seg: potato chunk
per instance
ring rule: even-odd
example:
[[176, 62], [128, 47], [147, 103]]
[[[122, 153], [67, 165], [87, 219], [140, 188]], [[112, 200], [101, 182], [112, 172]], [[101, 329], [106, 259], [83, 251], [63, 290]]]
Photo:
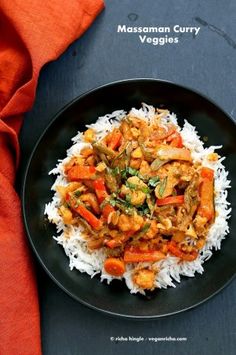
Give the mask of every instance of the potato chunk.
[[140, 269], [134, 274], [133, 278], [133, 282], [138, 286], [141, 288], [146, 289], [153, 289], [154, 287], [155, 276], [155, 272], [153, 270], [145, 269]]

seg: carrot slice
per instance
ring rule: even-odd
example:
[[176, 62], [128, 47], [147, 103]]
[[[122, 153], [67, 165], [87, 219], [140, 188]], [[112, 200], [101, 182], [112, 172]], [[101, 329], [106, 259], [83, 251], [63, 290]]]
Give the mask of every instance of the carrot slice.
[[125, 271], [125, 266], [124, 261], [120, 260], [121, 259], [110, 257], [112, 258], [107, 258], [104, 263], [104, 268], [106, 272], [113, 276], [117, 276], [118, 277], [123, 275]]
[[93, 186], [98, 199], [99, 203], [103, 202], [104, 200], [108, 195], [106, 188], [104, 179], [101, 177], [95, 180], [94, 179]]
[[127, 263], [146, 262], [153, 262], [158, 261], [165, 258], [167, 256], [161, 252], [156, 250], [142, 251], [140, 249], [136, 248], [129, 248], [125, 250], [124, 255], [124, 261]]
[[157, 199], [156, 202], [157, 206], [162, 206], [170, 204], [183, 204], [184, 202], [184, 195], [179, 195], [175, 196], [172, 196], [166, 197], [162, 199]]
[[74, 166], [68, 170], [68, 172], [67, 176], [69, 181], [78, 181], [84, 179], [90, 179], [95, 177], [96, 170], [94, 166], [82, 166], [76, 165]]

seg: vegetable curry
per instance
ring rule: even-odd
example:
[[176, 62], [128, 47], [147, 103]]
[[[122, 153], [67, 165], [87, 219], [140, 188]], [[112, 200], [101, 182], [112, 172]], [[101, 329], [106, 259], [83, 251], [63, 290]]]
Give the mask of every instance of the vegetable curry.
[[215, 218], [214, 205], [214, 170], [193, 162], [190, 150], [184, 147], [179, 128], [171, 123], [162, 123], [161, 118], [166, 115], [166, 111], [157, 109], [155, 119], [149, 122], [129, 114], [121, 120], [120, 124], [99, 141], [96, 137], [96, 132], [91, 128], [84, 132], [83, 138], [87, 145], [81, 150], [79, 156], [73, 156], [66, 165], [64, 171], [68, 184], [64, 186], [57, 186], [57, 190], [61, 197], [61, 204], [58, 210], [66, 225], [79, 225], [83, 227], [83, 235], [91, 252], [96, 249], [103, 248], [107, 256], [104, 265], [104, 270], [115, 277], [120, 277], [124, 274], [129, 263], [136, 264], [133, 274], [133, 281], [139, 288], [151, 290], [155, 288], [155, 277], [158, 270], [155, 263], [169, 256], [178, 257], [180, 261], [194, 261], [205, 244], [208, 231]]

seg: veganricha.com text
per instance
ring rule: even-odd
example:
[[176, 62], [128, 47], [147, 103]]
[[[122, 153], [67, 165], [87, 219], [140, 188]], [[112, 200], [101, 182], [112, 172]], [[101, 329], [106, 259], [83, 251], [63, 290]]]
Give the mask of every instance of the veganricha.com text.
[[153, 343], [162, 342], [185, 342], [188, 340], [187, 337], [182, 337], [166, 336], [162, 337], [156, 336], [145, 337], [141, 336], [132, 336], [128, 335], [130, 336], [110, 336], [110, 341], [113, 342], [117, 343], [122, 342], [134, 342], [138, 343], [147, 342], [155, 342]]

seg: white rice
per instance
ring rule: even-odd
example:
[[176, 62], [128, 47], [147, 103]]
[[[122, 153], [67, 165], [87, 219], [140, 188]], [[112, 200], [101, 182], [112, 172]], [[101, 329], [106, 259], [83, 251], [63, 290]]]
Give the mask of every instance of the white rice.
[[[208, 160], [208, 155], [216, 150], [221, 148], [221, 146], [212, 146], [205, 149], [198, 135], [194, 126], [186, 121], [182, 129], [178, 128], [183, 140], [184, 145], [189, 148], [194, 162], [200, 162], [205, 166], [209, 167], [215, 171], [215, 203], [216, 217], [214, 223], [210, 228], [205, 246], [201, 251], [197, 259], [191, 262], [183, 261], [174, 256], [169, 255], [164, 259], [153, 264], [159, 271], [156, 275], [155, 286], [159, 288], [176, 287], [174, 281], [180, 282], [181, 275], [190, 277], [194, 277], [196, 272], [202, 274], [204, 270], [202, 264], [212, 256], [212, 250], [221, 248], [221, 242], [229, 232], [228, 220], [230, 217], [231, 209], [227, 197], [228, 193], [227, 189], [231, 187], [228, 178], [228, 173], [222, 163], [225, 158], [222, 157], [216, 161], [212, 161]], [[67, 183], [64, 173], [64, 166], [70, 159], [74, 155], [78, 154], [83, 147], [91, 145], [83, 141], [83, 133], [79, 132], [72, 140], [73, 142], [72, 148], [68, 149], [66, 158], [59, 161], [56, 167], [49, 174], [57, 175], [56, 180], [51, 189], [55, 192], [53, 199], [45, 207], [45, 213], [48, 217], [49, 221], [56, 224], [58, 236], [53, 237], [64, 249], [66, 254], [69, 258], [69, 266], [72, 271], [75, 268], [90, 275], [92, 277], [96, 274], [100, 273], [101, 281], [106, 280], [109, 284], [114, 277], [104, 271], [103, 265], [106, 255], [103, 248], [91, 252], [87, 247], [86, 242], [81, 235], [82, 227], [66, 226], [58, 212], [58, 207], [60, 204], [60, 197], [56, 190], [56, 185], [66, 185]], [[86, 127], [95, 129], [98, 140], [102, 138], [115, 127], [119, 126], [121, 120], [126, 115], [126, 111], [120, 110], [98, 118], [97, 122]], [[155, 108], [144, 104], [139, 110], [134, 108], [129, 112], [135, 116], [150, 122], [155, 118]], [[127, 269], [123, 277], [131, 293], [146, 293], [132, 282], [132, 274], [134, 267], [132, 264], [128, 264]], [[178, 125], [175, 114], [167, 114], [162, 120], [163, 125], [168, 122]], [[140, 266], [148, 266], [150, 263], [139, 263]]]

